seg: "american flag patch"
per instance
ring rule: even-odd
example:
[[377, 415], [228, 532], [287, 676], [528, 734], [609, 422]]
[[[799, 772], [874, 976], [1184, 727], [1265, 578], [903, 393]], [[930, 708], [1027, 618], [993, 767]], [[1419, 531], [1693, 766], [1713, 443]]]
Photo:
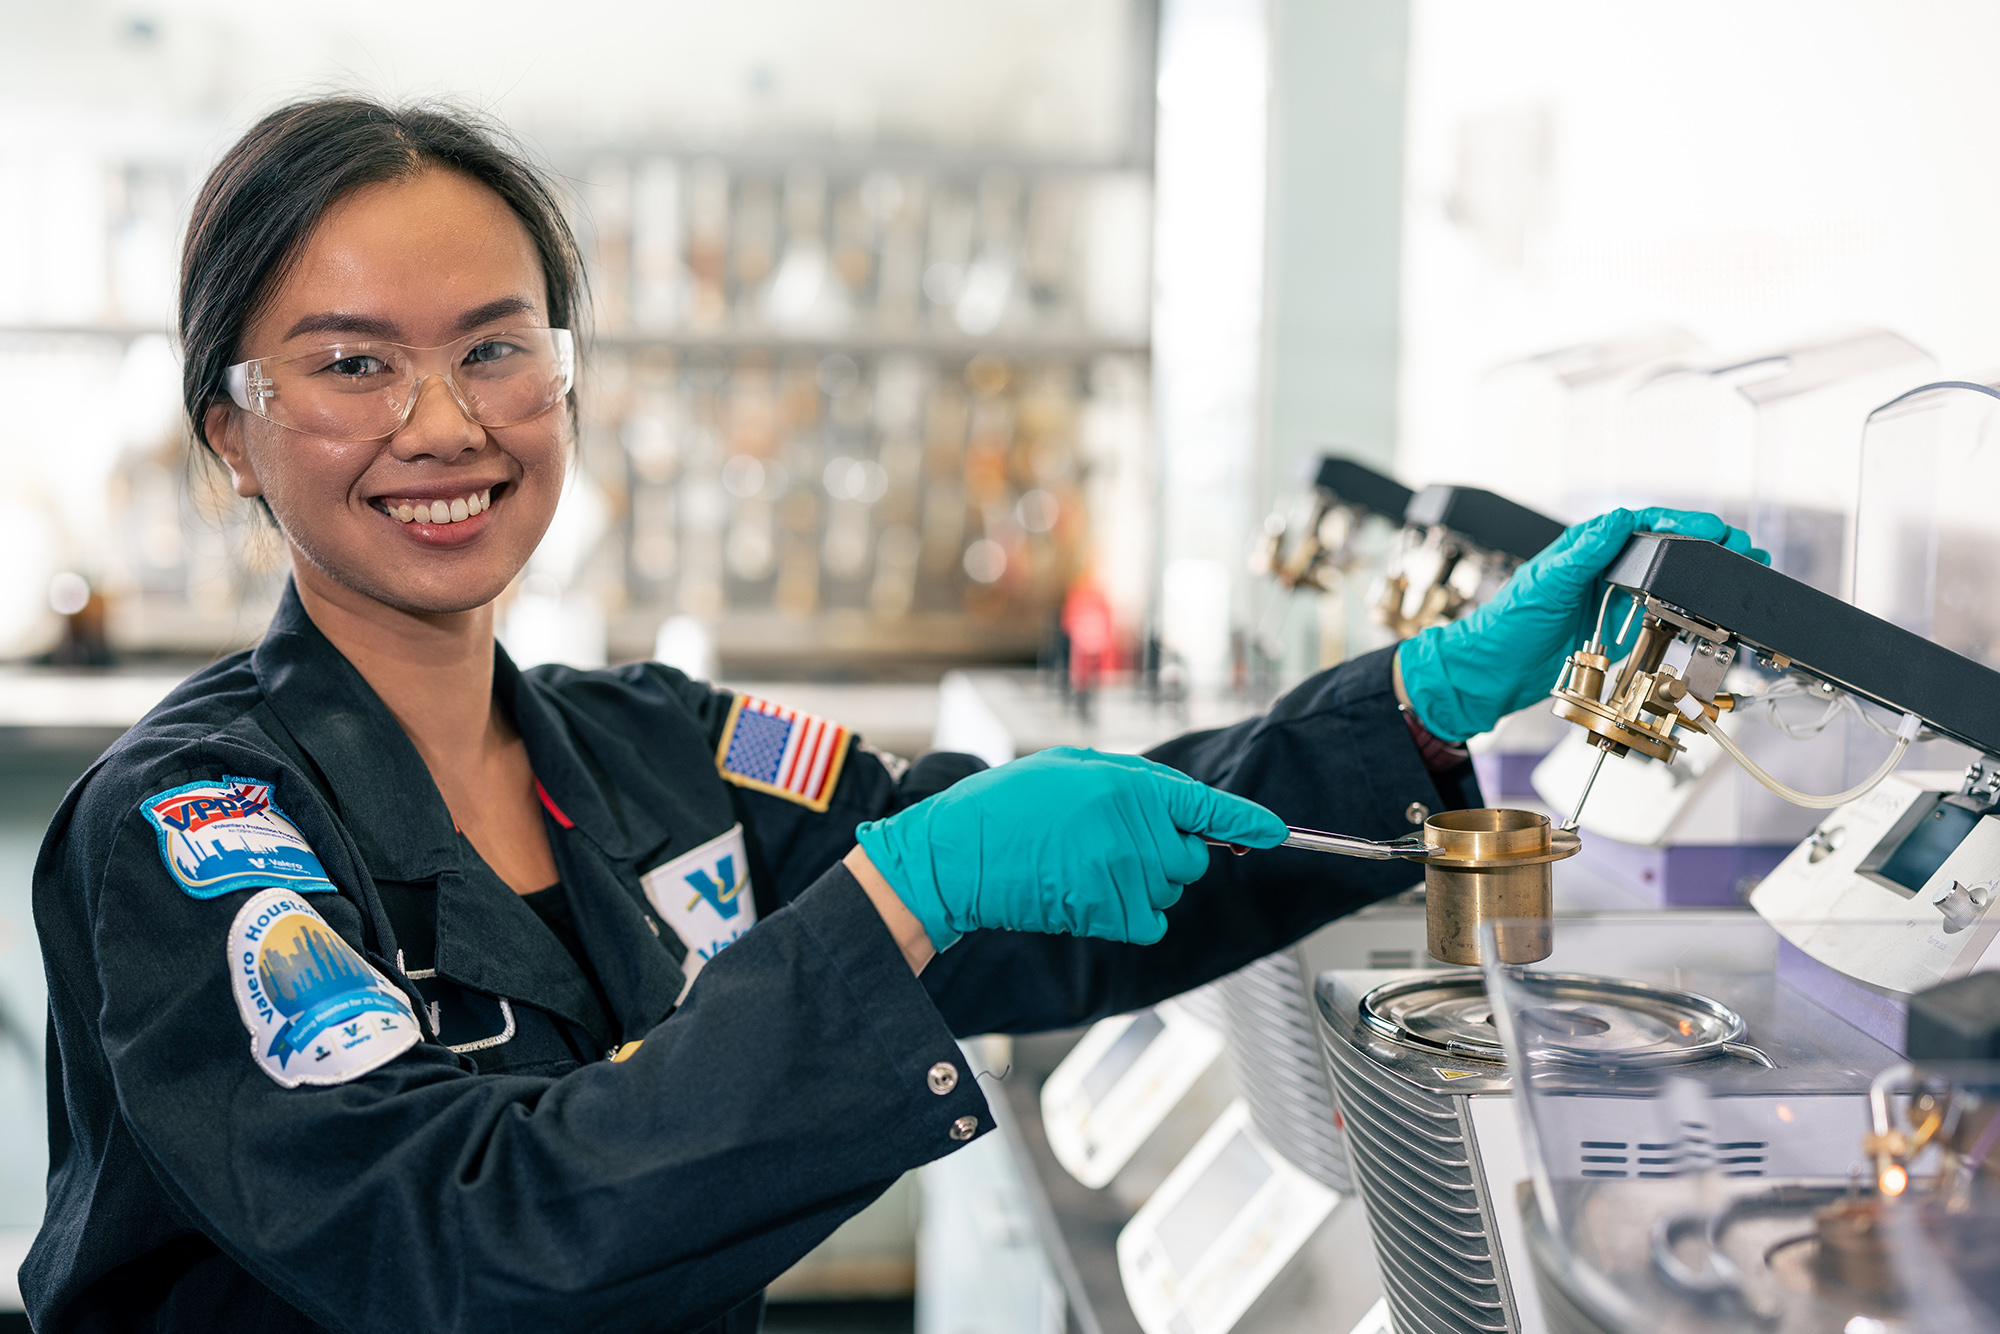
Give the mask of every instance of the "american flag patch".
[[771, 793], [821, 812], [826, 811], [845, 759], [851, 734], [846, 727], [754, 697], [738, 695], [732, 704], [716, 753], [718, 768], [724, 780], [750, 789]]

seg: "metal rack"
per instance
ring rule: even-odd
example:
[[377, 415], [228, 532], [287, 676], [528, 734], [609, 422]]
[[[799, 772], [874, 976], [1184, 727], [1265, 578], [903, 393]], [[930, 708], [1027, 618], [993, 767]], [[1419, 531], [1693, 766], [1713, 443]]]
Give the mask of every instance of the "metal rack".
[[[623, 143], [616, 152], [565, 150], [597, 310], [581, 457], [606, 519], [600, 546], [566, 583], [606, 609], [612, 658], [644, 654], [665, 617], [687, 614], [709, 626], [723, 661], [738, 669], [875, 671], [890, 663], [1018, 660], [1033, 654], [1069, 584], [1092, 563], [1092, 503], [1145, 503], [1141, 471], [1114, 456], [1119, 438], [1142, 434], [1149, 397], [1146, 286], [1151, 181], [1132, 166], [860, 152], [718, 154]], [[1124, 262], [1124, 288], [1105, 275]]]

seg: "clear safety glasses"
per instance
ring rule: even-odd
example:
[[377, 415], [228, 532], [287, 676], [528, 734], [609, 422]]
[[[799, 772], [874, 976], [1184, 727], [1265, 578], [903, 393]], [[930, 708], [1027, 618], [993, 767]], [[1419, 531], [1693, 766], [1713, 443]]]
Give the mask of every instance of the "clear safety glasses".
[[477, 333], [439, 347], [417, 348], [382, 341], [361, 339], [331, 343], [307, 351], [251, 360], [226, 368], [227, 391], [235, 404], [292, 430], [332, 440], [354, 442], [383, 439], [397, 432], [409, 419], [424, 383], [434, 376], [442, 380], [470, 421], [484, 428], [502, 428], [531, 420], [553, 407], [570, 391], [574, 376], [573, 332], [556, 327]]

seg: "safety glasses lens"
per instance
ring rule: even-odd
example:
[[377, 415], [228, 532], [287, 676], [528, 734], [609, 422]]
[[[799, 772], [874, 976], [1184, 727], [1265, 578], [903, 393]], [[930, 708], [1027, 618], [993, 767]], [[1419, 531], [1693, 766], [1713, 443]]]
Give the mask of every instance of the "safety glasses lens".
[[[441, 349], [413, 349], [390, 343], [346, 342], [259, 363], [267, 386], [262, 409], [269, 418], [292, 429], [330, 439], [356, 441], [384, 438], [402, 427], [420, 384], [432, 374], [444, 379], [470, 420], [481, 427], [500, 428], [525, 422], [549, 410], [567, 394], [573, 378], [573, 344], [568, 330], [542, 329], [484, 335]], [[448, 359], [425, 354], [449, 352]]]

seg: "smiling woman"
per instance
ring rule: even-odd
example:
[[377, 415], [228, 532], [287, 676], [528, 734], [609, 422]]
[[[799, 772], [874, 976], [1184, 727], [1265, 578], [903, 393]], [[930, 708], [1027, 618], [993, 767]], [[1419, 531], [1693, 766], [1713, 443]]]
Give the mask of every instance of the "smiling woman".
[[[403, 113], [391, 134], [359, 134], [381, 111], [357, 102], [279, 113], [270, 132], [245, 139], [239, 172], [219, 171], [198, 203], [189, 236], [183, 307], [188, 346], [185, 393], [198, 436], [227, 464], [239, 495], [263, 498], [296, 553], [300, 595], [309, 606], [349, 591], [409, 612], [462, 611], [491, 602], [518, 571], [545, 531], [561, 489], [570, 416], [553, 410], [572, 390], [575, 348], [568, 328], [580, 287], [574, 242], [546, 190], [511, 157], [440, 112]], [[290, 168], [300, 157], [339, 165], [301, 190]], [[263, 252], [237, 257], [246, 233], [264, 240]], [[408, 543], [437, 557], [412, 561]], [[428, 522], [404, 519], [422, 505]], [[325, 196], [315, 214], [299, 206]]]
[[1312, 864], [1311, 854], [1210, 860], [1203, 839], [1270, 848], [1286, 836], [1280, 816], [1379, 837], [1402, 832], [1405, 809], [1466, 804], [1469, 765], [1434, 776], [1398, 710], [1386, 651], [1329, 671], [1252, 723], [1167, 744], [1163, 759], [1050, 751], [982, 774], [969, 756], [884, 757], [839, 725], [643, 663], [603, 672], [516, 668], [494, 641], [494, 607], [549, 527], [570, 455], [580, 296], [575, 247], [545, 184], [487, 128], [449, 112], [332, 98], [274, 112], [225, 155], [198, 198], [182, 262], [186, 412], [240, 495], [264, 503], [290, 551], [293, 577], [262, 643], [184, 681], [71, 790], [46, 835], [33, 894], [51, 992], [51, 1160], [46, 1221], [20, 1277], [37, 1330], [426, 1329], [756, 1330], [765, 1286], [899, 1177], [993, 1124], [954, 1035], [1068, 1027], [1184, 992], [1403, 885], [1391, 863]]
[[[455, 171], [432, 169], [407, 179], [362, 186], [333, 206], [308, 235], [282, 280], [246, 323], [239, 348], [255, 356], [227, 369], [232, 395], [203, 409], [206, 440], [229, 467], [238, 494], [263, 497], [296, 552], [300, 593], [309, 606], [349, 589], [401, 610], [454, 613], [491, 602], [519, 570], [544, 534], [560, 493], [569, 434], [567, 416], [557, 409], [572, 380], [573, 349], [568, 329], [548, 327], [544, 277], [527, 229], [494, 192]], [[398, 524], [401, 510], [422, 504], [427, 522]], [[477, 498], [498, 492], [489, 510]]]

